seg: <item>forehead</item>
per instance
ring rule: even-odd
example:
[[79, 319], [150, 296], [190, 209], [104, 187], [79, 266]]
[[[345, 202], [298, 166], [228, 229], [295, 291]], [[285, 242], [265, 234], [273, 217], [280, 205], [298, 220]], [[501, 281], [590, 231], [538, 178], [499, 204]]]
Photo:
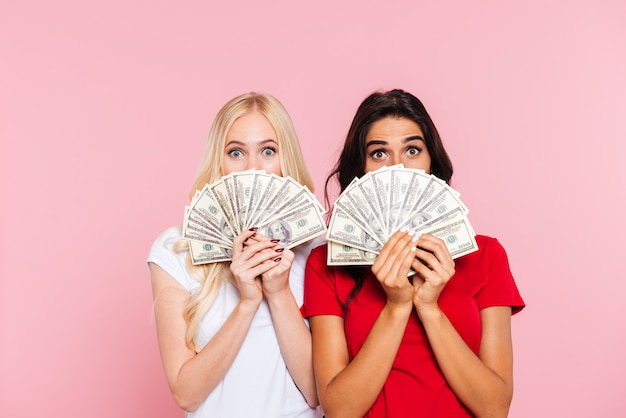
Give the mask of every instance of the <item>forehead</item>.
[[418, 136], [423, 137], [423, 132], [417, 123], [405, 117], [396, 117], [388, 116], [372, 123], [366, 135], [366, 139], [378, 139], [405, 138], [411, 136]]
[[276, 139], [276, 133], [273, 127], [269, 121], [264, 115], [254, 109], [253, 111], [238, 118], [233, 124], [229, 130], [227, 136], [228, 140], [255, 139]]

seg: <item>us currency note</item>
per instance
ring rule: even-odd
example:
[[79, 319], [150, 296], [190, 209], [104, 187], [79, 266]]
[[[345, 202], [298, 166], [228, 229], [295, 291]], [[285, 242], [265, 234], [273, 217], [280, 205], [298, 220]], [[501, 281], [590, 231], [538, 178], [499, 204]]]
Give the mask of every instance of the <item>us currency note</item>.
[[254, 175], [250, 193], [250, 195], [247, 212], [245, 229], [254, 226], [252, 222], [257, 215], [256, 208], [264, 195], [265, 195], [268, 184], [273, 177], [261, 170], [257, 170]]
[[379, 252], [382, 248], [382, 244], [374, 239], [355, 222], [339, 207], [335, 205], [327, 233], [327, 239], [331, 241], [370, 252]]
[[196, 265], [203, 264], [227, 261], [232, 261], [232, 249], [218, 246], [205, 242], [192, 239], [188, 239], [189, 243], [189, 248], [192, 261], [192, 264]]
[[249, 214], [247, 222], [249, 226], [258, 226], [258, 218], [265, 215], [267, 211], [266, 207], [271, 199], [283, 184], [283, 178], [274, 174], [270, 174], [262, 195], [258, 197], [258, 200], [254, 208], [251, 208], [251, 213]]
[[[367, 233], [367, 235], [382, 245], [386, 240], [383, 234], [382, 226], [377, 218], [372, 215], [370, 219], [363, 219], [360, 217], [358, 212], [348, 198], [341, 199], [341, 198], [335, 201], [335, 208], [340, 209], [342, 213], [348, 216], [359, 228]], [[373, 232], [375, 230], [378, 232]]]
[[200, 217], [204, 220], [206, 224], [219, 231], [226, 237], [229, 238], [234, 236], [234, 232], [227, 221], [225, 214], [211, 190], [207, 184], [202, 190], [198, 192], [192, 201], [190, 207], [192, 213], [188, 215], [191, 220], [195, 220], [195, 215]]
[[236, 201], [236, 196], [234, 182], [233, 177], [232, 173], [221, 178], [223, 186], [226, 191], [225, 195], [224, 195], [228, 202], [231, 209], [232, 219], [233, 220], [232, 229], [238, 233], [241, 232], [239, 225], [239, 213]]
[[422, 170], [411, 170], [412, 171], [411, 179], [406, 188], [406, 192], [399, 210], [399, 214], [397, 217], [396, 222], [390, 230], [395, 231], [401, 228], [407, 221], [411, 213], [413, 213], [415, 207], [418, 201], [430, 180], [431, 176]]
[[443, 240], [445, 243], [453, 259], [460, 257], [478, 250], [478, 246], [475, 239], [475, 235], [466, 217], [463, 218], [435, 226], [429, 229], [422, 230], [421, 233], [429, 233]]
[[398, 219], [403, 215], [401, 211], [404, 201], [413, 177], [413, 170], [407, 169], [403, 167], [393, 167], [389, 169], [390, 173], [389, 180], [390, 180], [389, 189], [389, 209], [387, 214], [388, 216], [386, 222], [387, 227], [386, 232], [388, 236], [395, 232], [395, 226]]
[[422, 224], [437, 222], [445, 215], [451, 212], [459, 212], [466, 216], [468, 212], [467, 208], [460, 200], [457, 194], [453, 193], [451, 189], [446, 187], [434, 196], [426, 203], [421, 205], [417, 212], [410, 212], [404, 215], [404, 221], [400, 222], [399, 226], [414, 230], [421, 227]]
[[326, 232], [326, 228], [325, 223], [316, 205], [312, 202], [304, 206], [296, 209], [292, 211], [271, 219], [266, 223], [259, 226], [259, 232], [271, 239], [278, 239], [281, 244], [287, 248], [291, 248], [295, 246], [308, 241]]
[[385, 217], [381, 217], [374, 211], [374, 207], [369, 203], [367, 198], [358, 187], [353, 186], [345, 190], [335, 203], [343, 212], [351, 217], [363, 230], [368, 232], [370, 236], [380, 242], [384, 242], [386, 238], [384, 226]]
[[233, 173], [232, 175], [234, 190], [234, 198], [236, 209], [239, 231], [243, 230], [246, 224], [247, 210], [249, 206], [250, 195], [254, 177], [254, 169], [241, 172]]
[[[389, 187], [391, 182], [390, 179], [391, 174], [388, 167], [383, 167], [383, 168], [369, 173], [374, 187], [376, 197], [376, 201], [381, 214], [387, 214], [390, 206], [390, 192]], [[381, 216], [381, 228], [385, 231], [389, 231], [388, 216]]]
[[332, 266], [345, 266], [354, 265], [358, 266], [360, 265], [365, 266], [372, 265], [377, 257], [377, 253], [369, 252], [332, 241], [328, 241], [327, 246], [327, 265]]
[[285, 178], [280, 186], [264, 206], [264, 211], [262, 212], [266, 218], [264, 219], [270, 219], [273, 215], [281, 210], [283, 210], [293, 201], [297, 201], [298, 197], [302, 197], [305, 193], [303, 190], [303, 186], [291, 178]]
[[278, 240], [288, 249], [324, 234], [327, 228], [322, 215], [326, 212], [313, 193], [290, 177], [282, 177], [259, 170], [249, 170], [243, 172], [231, 173], [204, 187], [195, 193], [189, 206], [185, 208], [185, 214], [182, 231], [183, 237], [188, 240], [193, 263], [198, 264], [226, 261], [231, 260], [233, 240], [243, 229], [253, 226], [259, 228], [259, 233]]
[[[232, 246], [232, 240], [225, 236], [219, 231], [204, 223], [198, 219], [194, 219], [193, 213], [188, 213], [184, 220], [182, 228], [182, 236], [185, 238], [205, 241], [212, 244], [220, 246]], [[189, 211], [189, 207], [185, 210]]]
[[208, 186], [217, 202], [231, 229], [232, 230], [237, 233], [238, 227], [237, 221], [234, 213], [234, 209], [231, 204], [231, 200], [228, 196], [228, 190], [222, 178]]

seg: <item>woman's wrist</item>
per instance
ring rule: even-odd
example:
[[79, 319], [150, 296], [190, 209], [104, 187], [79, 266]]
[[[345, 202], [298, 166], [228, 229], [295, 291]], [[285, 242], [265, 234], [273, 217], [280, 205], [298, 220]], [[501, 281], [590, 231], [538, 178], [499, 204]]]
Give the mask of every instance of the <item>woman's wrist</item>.
[[262, 294], [261, 297], [257, 299], [240, 299], [238, 304], [237, 309], [244, 314], [250, 314], [254, 315], [258, 309], [261, 303], [262, 299]]
[[421, 305], [416, 304], [415, 307], [419, 317], [422, 322], [436, 320], [442, 317], [443, 313], [437, 303], [429, 303], [427, 304], [419, 304]]

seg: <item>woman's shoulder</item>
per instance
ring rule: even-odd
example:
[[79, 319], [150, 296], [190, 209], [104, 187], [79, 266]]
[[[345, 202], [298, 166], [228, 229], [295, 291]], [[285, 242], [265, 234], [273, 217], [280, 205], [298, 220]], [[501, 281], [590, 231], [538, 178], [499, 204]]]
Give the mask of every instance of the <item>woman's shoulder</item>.
[[166, 229], [159, 234], [154, 241], [153, 246], [157, 245], [171, 248], [174, 244], [182, 238], [182, 230], [180, 226], [173, 226]]
[[170, 227], [160, 233], [153, 242], [149, 252], [148, 262], [154, 262], [160, 265], [164, 263], [169, 263], [174, 262], [175, 259], [179, 258], [184, 251], [176, 251], [175, 248], [176, 243], [182, 239], [182, 232], [180, 227]]
[[316, 245], [312, 246], [310, 252], [309, 258], [316, 258], [324, 260], [326, 260], [327, 256], [328, 241], [324, 240], [323, 241], [317, 242]]
[[458, 258], [455, 261], [457, 272], [468, 272], [472, 271], [484, 275], [491, 271], [501, 268], [508, 270], [508, 256], [506, 250], [497, 238], [485, 235], [476, 235], [475, 238], [478, 248], [478, 250]]
[[478, 248], [481, 253], [505, 252], [504, 248], [498, 239], [495, 237], [484, 235], [476, 235], [475, 237]]

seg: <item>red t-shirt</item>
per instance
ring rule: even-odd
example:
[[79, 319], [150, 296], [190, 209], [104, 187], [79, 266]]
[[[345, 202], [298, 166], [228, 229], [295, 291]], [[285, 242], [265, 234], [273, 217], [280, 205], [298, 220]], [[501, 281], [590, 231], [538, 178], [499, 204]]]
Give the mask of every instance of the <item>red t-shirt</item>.
[[[472, 416], [456, 397], [448, 385], [439, 369], [420, 321], [414, 309], [410, 318], [401, 344], [389, 375], [381, 392], [366, 417], [438, 417], [447, 418]], [[511, 274], [505, 250], [496, 239], [484, 236], [476, 236], [479, 250], [455, 260], [455, 273], [439, 296], [439, 306], [471, 349], [478, 355], [481, 335], [480, 309], [492, 306], [512, 306], [514, 314], [525, 306]], [[305, 317], [320, 315], [334, 315], [343, 317], [350, 360], [355, 357], [386, 302], [386, 294], [369, 269], [362, 288], [348, 305], [348, 310], [344, 313], [344, 304], [355, 283], [351, 276], [340, 267], [326, 266], [327, 246], [323, 245], [313, 250], [309, 257], [305, 272], [304, 304], [302, 310]]]

